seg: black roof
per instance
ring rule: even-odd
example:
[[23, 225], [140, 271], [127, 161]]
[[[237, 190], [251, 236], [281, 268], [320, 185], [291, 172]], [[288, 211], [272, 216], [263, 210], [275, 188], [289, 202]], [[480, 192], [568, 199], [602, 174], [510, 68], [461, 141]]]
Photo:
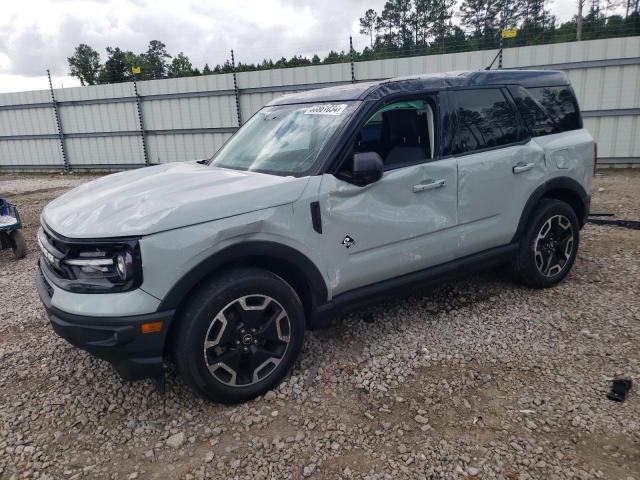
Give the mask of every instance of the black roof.
[[267, 105], [274, 105], [334, 101], [363, 100], [375, 100], [394, 93], [413, 92], [436, 90], [442, 90], [451, 88], [498, 85], [520, 85], [524, 87], [540, 87], [545, 86], [568, 85], [569, 81], [563, 72], [551, 70], [480, 70], [475, 71], [451, 72], [394, 78], [386, 80], [367, 82], [360, 82], [312, 90], [303, 91], [282, 96], [271, 101]]

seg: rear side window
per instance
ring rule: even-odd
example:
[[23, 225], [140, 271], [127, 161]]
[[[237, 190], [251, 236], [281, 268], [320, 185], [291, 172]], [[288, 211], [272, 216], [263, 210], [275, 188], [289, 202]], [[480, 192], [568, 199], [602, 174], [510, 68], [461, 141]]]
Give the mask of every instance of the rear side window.
[[511, 104], [500, 89], [478, 89], [476, 90], [462, 90], [453, 92], [454, 102], [458, 121], [457, 136], [452, 153], [457, 154], [501, 146], [516, 142], [521, 139], [521, 128], [516, 113]]
[[559, 128], [539, 103], [535, 101], [528, 91], [521, 87], [510, 87], [510, 91], [513, 97], [515, 103], [524, 121], [531, 132], [532, 136], [538, 136], [550, 134], [560, 131]]
[[553, 87], [539, 87], [527, 89], [530, 93], [542, 106], [555, 123], [559, 132], [578, 129], [582, 128], [582, 125], [576, 101], [572, 91], [569, 86], [555, 86]]

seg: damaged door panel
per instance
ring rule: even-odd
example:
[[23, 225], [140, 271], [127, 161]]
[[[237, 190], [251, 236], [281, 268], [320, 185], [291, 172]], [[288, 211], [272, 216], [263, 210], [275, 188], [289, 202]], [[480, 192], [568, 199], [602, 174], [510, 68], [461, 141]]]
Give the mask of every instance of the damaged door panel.
[[365, 187], [359, 187], [340, 180], [332, 175], [323, 175], [319, 197], [323, 226], [323, 245], [331, 287], [335, 294], [354, 288], [425, 268], [454, 258], [458, 241], [456, 204], [457, 190], [456, 159], [452, 158], [398, 169], [386, 172], [381, 180]]

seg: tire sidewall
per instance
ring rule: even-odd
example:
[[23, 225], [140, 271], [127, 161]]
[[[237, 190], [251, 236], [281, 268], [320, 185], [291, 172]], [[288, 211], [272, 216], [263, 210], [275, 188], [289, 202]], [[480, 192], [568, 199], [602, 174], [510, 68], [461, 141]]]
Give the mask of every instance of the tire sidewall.
[[[206, 397], [221, 403], [236, 403], [252, 399], [277, 385], [293, 365], [301, 349], [304, 338], [305, 326], [304, 312], [300, 301], [294, 290], [282, 279], [271, 272], [255, 270], [248, 270], [246, 275], [234, 275], [226, 282], [221, 283], [215, 288], [209, 290], [206, 295], [200, 295], [194, 300], [199, 304], [181, 320], [190, 322], [177, 347], [184, 350], [178, 353], [186, 360], [188, 372], [182, 372], [189, 376], [194, 387]], [[290, 323], [290, 343], [281, 361], [267, 377], [255, 384], [244, 387], [235, 387], [229, 386], [214, 378], [209, 371], [204, 359], [203, 348], [204, 339], [214, 316], [230, 303], [243, 296], [256, 294], [272, 297], [286, 310]]]
[[[559, 200], [545, 200], [535, 212], [525, 237], [525, 243], [526, 247], [523, 253], [523, 262], [526, 266], [526, 273], [535, 285], [543, 288], [552, 286], [560, 282], [568, 275], [572, 268], [576, 258], [580, 240], [580, 227], [577, 216], [571, 206], [564, 202]], [[570, 221], [573, 231], [573, 239], [574, 243], [571, 255], [561, 272], [551, 277], [547, 277], [539, 271], [535, 262], [535, 247], [537, 236], [544, 223], [553, 215], [563, 215]]]
[[26, 257], [26, 242], [24, 237], [19, 230], [15, 230], [10, 233], [10, 238], [12, 245], [12, 250], [16, 259], [20, 259]]

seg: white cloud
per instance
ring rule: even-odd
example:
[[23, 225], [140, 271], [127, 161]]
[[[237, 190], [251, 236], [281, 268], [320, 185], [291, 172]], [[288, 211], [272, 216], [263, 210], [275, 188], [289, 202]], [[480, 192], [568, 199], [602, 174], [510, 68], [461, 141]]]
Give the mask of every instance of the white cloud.
[[[325, 54], [330, 50], [348, 50], [348, 35], [353, 34], [356, 47], [361, 49], [368, 41], [358, 34], [358, 19], [368, 7], [381, 11], [386, 0], [182, 0], [24, 0], [3, 2], [0, 24], [0, 92], [48, 87], [45, 71], [50, 67], [55, 87], [77, 85], [78, 81], [68, 76], [67, 58], [79, 43], [86, 43], [97, 49], [104, 60], [106, 46], [116, 46], [136, 52], [146, 51], [149, 40], [155, 39], [163, 41], [172, 55], [182, 51], [189, 56], [194, 66], [201, 68], [206, 62], [211, 66], [225, 61], [233, 47], [238, 61], [253, 62], [268, 58], [274, 59], [295, 54], [310, 55], [314, 53]], [[572, 17], [575, 6], [572, 0], [557, 0], [550, 6], [561, 21]]]

